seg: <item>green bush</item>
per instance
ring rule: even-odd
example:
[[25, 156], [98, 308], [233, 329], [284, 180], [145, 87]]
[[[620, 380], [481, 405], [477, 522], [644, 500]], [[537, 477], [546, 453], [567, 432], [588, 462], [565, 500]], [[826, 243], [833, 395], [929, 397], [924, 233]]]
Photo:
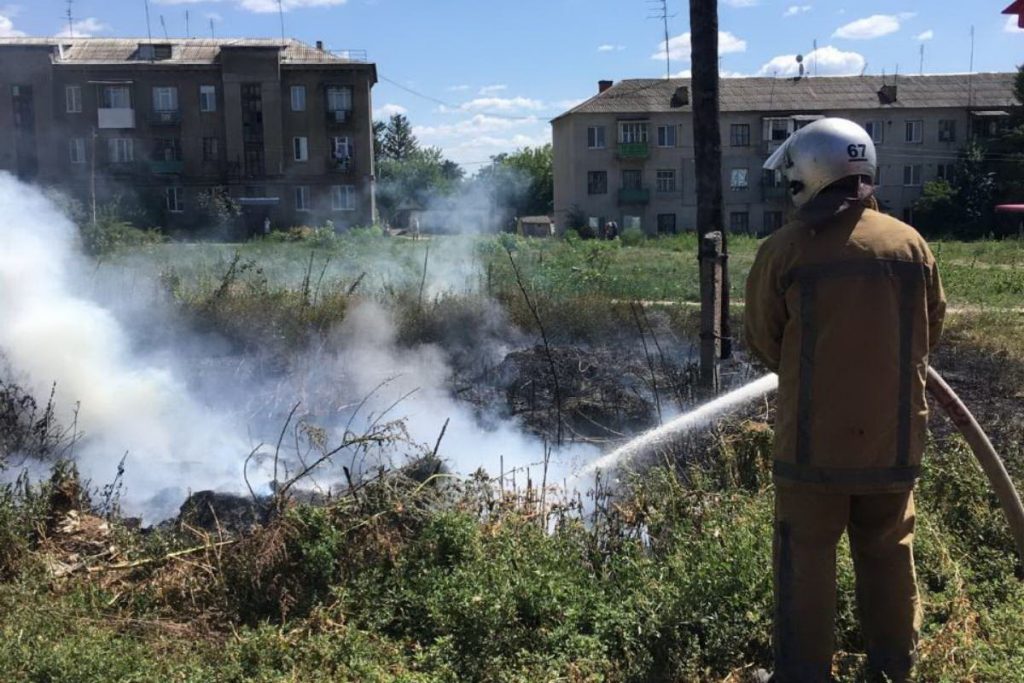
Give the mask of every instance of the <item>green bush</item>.
[[622, 245], [630, 247], [640, 246], [646, 240], [646, 236], [642, 230], [638, 228], [626, 228], [622, 233], [620, 238]]

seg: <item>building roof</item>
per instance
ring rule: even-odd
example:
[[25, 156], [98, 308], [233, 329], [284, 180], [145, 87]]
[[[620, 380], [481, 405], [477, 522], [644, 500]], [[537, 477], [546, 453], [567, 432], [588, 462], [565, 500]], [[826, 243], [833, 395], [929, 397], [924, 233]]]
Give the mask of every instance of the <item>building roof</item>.
[[[282, 51], [281, 64], [341, 64], [362, 63], [367, 61], [365, 51], [331, 51], [323, 50], [294, 39], [168, 39], [127, 38], [4, 38], [0, 39], [0, 47], [34, 47], [49, 48], [53, 50], [53, 61], [57, 64], [102, 64], [143, 63], [212, 64], [217, 63], [221, 51], [236, 48], [277, 49]], [[149, 60], [138, 56], [139, 45], [171, 46], [171, 54], [169, 58]]]
[[[1013, 94], [1015, 73], [978, 73], [973, 75], [875, 76], [781, 78], [728, 78], [720, 80], [720, 109], [724, 112], [786, 112], [889, 108], [894, 109], [927, 108], [999, 108], [1018, 104]], [[692, 112], [691, 97], [684, 106], [673, 106], [673, 96], [680, 87], [691, 87], [690, 79], [627, 79], [616, 84], [556, 118], [578, 113], [637, 114]], [[896, 101], [890, 103], [878, 94], [883, 85], [897, 85]]]

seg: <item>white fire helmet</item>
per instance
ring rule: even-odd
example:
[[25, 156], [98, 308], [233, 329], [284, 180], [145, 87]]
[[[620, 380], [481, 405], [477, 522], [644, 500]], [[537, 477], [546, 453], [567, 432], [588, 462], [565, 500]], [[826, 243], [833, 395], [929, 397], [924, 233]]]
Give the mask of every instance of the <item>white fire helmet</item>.
[[801, 207], [813, 199], [825, 188], [835, 182], [851, 176], [865, 176], [868, 183], [872, 183], [875, 176], [877, 165], [876, 149], [870, 135], [858, 124], [843, 118], [825, 118], [813, 122], [790, 136], [765, 162], [764, 169], [772, 171], [780, 171], [786, 176], [791, 197], [797, 207]]

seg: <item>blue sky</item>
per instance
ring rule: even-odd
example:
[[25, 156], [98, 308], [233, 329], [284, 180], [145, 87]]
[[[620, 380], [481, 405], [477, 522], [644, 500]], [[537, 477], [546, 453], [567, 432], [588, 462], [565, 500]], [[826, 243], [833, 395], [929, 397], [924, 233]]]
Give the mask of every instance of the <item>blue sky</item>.
[[[665, 75], [662, 22], [646, 18], [653, 13], [648, 0], [284, 0], [286, 34], [311, 43], [320, 38], [330, 49], [363, 48], [377, 64], [381, 81], [373, 93], [378, 117], [396, 111], [408, 114], [422, 143], [440, 146], [471, 173], [493, 154], [550, 141], [549, 119], [595, 92], [597, 80]], [[1024, 59], [1024, 33], [1000, 13], [1010, 0], [720, 0], [722, 73], [741, 75], [785, 75], [795, 68], [794, 54], [808, 55], [806, 65], [820, 75], [883, 72], [917, 73], [920, 68], [920, 45], [924, 44], [926, 73], [967, 72], [970, 63], [970, 26], [976, 27], [975, 71], [1009, 70]], [[217, 36], [277, 37], [281, 34], [276, 0], [149, 0], [154, 35], [162, 35], [161, 15], [171, 37], [185, 37], [185, 12], [189, 11], [192, 36], [209, 36], [211, 19]], [[76, 34], [100, 36], [146, 35], [144, 0], [74, 0], [72, 10]], [[0, 0], [0, 35], [52, 35], [68, 31], [66, 0]], [[688, 2], [669, 0], [671, 73], [685, 75], [689, 67]], [[819, 50], [810, 56], [816, 39]]]

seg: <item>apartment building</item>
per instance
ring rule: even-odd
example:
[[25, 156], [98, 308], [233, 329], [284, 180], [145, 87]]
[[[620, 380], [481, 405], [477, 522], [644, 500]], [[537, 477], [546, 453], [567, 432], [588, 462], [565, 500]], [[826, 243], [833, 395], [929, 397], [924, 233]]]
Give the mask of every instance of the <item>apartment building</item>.
[[339, 228], [372, 223], [375, 216], [371, 89], [377, 80], [375, 65], [366, 61], [365, 54], [332, 52], [294, 40], [233, 39], [144, 40], [124, 39], [4, 38], [0, 40], [0, 169], [40, 184], [64, 187], [88, 203], [94, 192], [100, 202], [118, 195], [134, 197], [165, 227], [202, 228], [204, 199], [212, 188], [222, 188], [241, 205], [250, 231], [261, 230], [267, 217], [275, 227], [332, 222]]
[[[950, 176], [959, 151], [968, 139], [995, 136], [1007, 119], [1011, 107], [1020, 106], [1013, 96], [1014, 73], [987, 73], [970, 75], [823, 77], [791, 79], [757, 78], [722, 79], [720, 89], [722, 168], [726, 227], [737, 233], [766, 234], [781, 226], [792, 209], [781, 175], [762, 171], [763, 162], [790, 135], [817, 118], [839, 116], [859, 122], [873, 137], [880, 157], [876, 191], [883, 210], [912, 222], [912, 208], [927, 181]], [[696, 228], [696, 180], [689, 79], [637, 79], [618, 82], [600, 81], [597, 95], [553, 120], [554, 208], [559, 229], [564, 229], [572, 216], [596, 227], [614, 218], [622, 229], [636, 227], [650, 234], [679, 232]]]

